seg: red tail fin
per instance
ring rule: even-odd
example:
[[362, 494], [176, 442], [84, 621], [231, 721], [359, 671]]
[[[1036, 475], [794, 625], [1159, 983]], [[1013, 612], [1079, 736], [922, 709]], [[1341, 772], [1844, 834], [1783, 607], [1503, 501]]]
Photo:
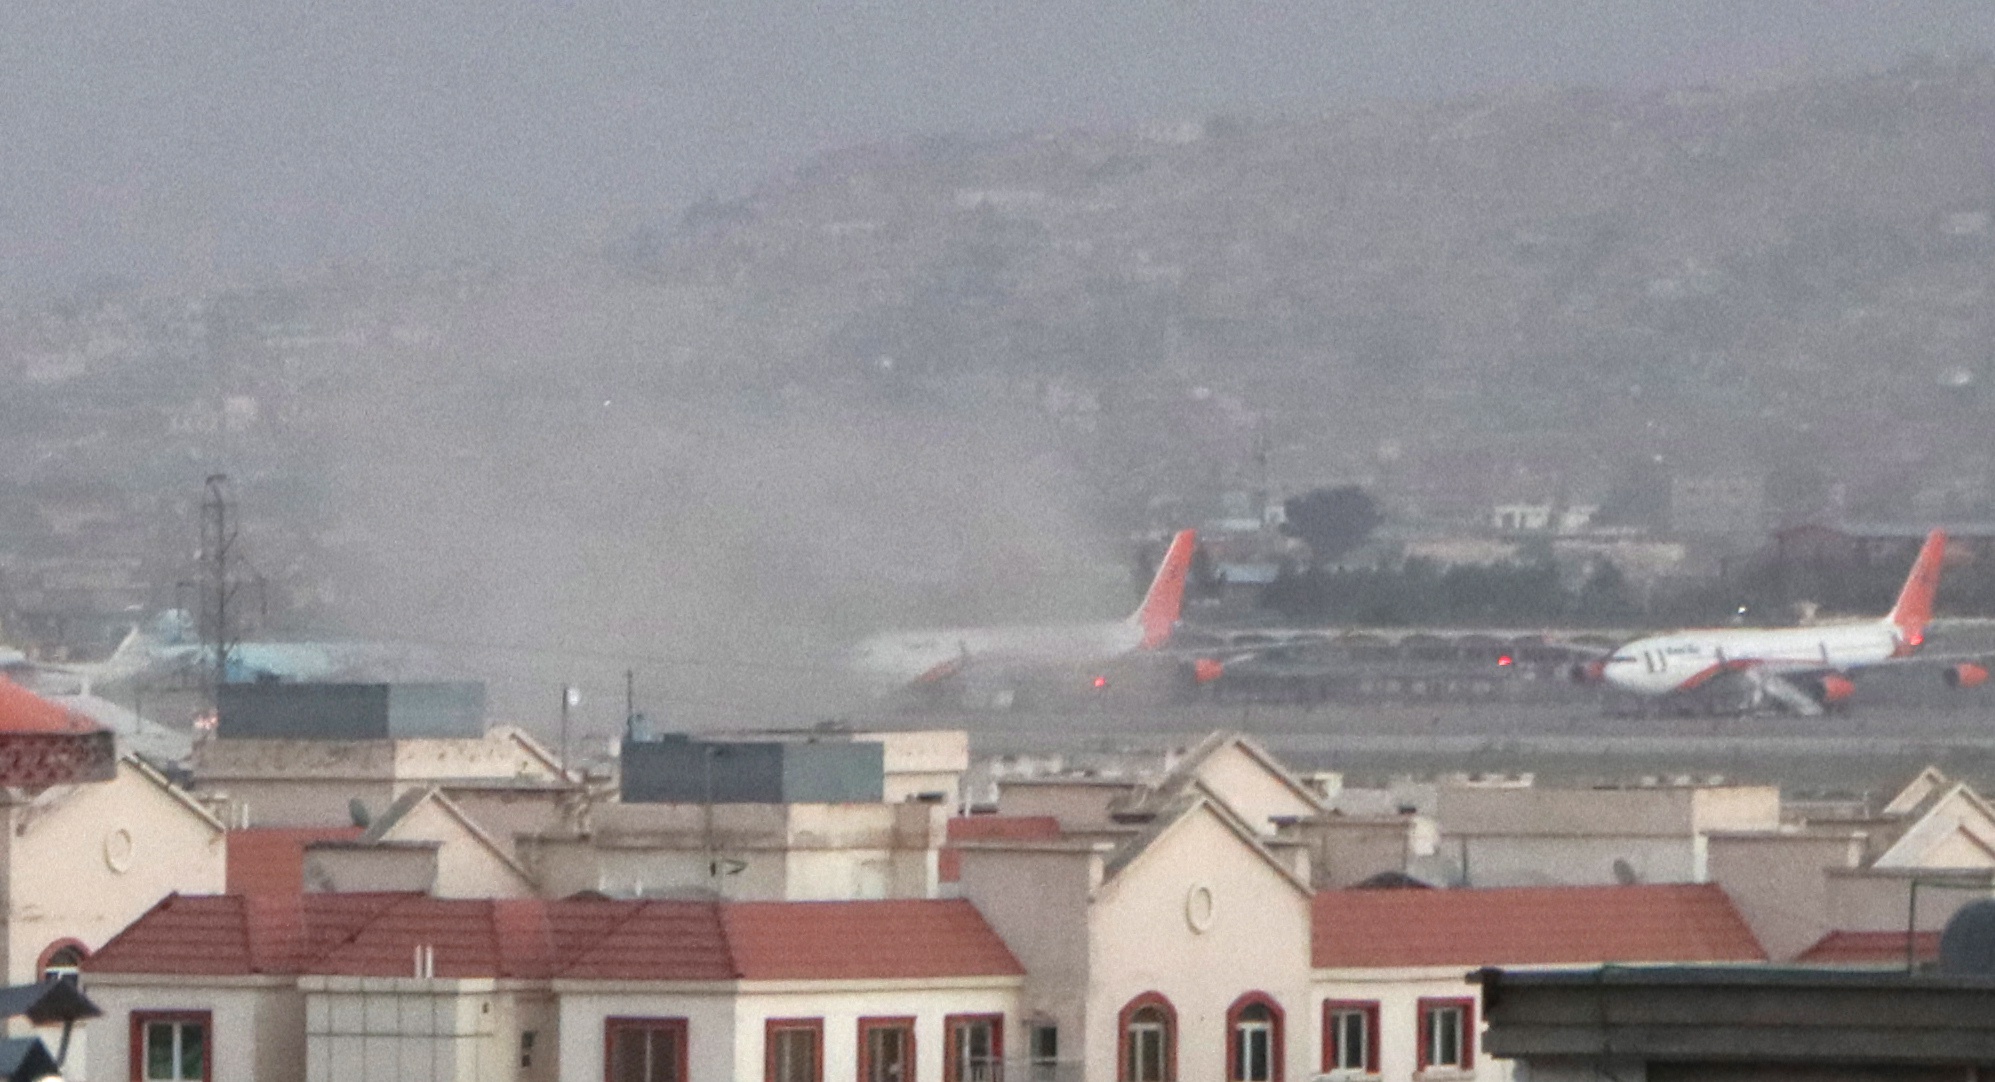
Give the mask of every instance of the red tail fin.
[[1898, 629], [1901, 641], [1910, 646], [1922, 644], [1926, 625], [1931, 621], [1934, 597], [1944, 558], [1946, 539], [1944, 531], [1936, 529], [1929, 533], [1913, 564], [1907, 579], [1886, 620]]
[[1158, 569], [1140, 607], [1130, 619], [1143, 630], [1139, 649], [1156, 649], [1166, 643], [1180, 617], [1186, 579], [1196, 545], [1196, 531], [1184, 530], [1176, 534]]

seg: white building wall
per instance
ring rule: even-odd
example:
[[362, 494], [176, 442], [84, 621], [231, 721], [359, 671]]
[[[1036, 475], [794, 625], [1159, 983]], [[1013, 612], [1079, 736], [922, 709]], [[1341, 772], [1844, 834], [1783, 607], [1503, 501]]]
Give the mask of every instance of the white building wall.
[[[649, 990], [641, 983], [620, 986], [594, 982], [557, 982], [560, 1042], [559, 1058], [561, 1082], [592, 1082], [605, 1078], [606, 1024], [610, 1018], [684, 1018], [687, 1022], [689, 1082], [736, 1078], [738, 1036], [732, 995], [721, 992]], [[759, 1079], [762, 1075], [759, 1068], [746, 1078]]]
[[1321, 813], [1321, 808], [1311, 800], [1298, 793], [1265, 765], [1235, 743], [1216, 750], [1197, 770], [1198, 779], [1259, 832], [1271, 835], [1274, 831], [1273, 818], [1300, 819]]
[[[1374, 1077], [1384, 1082], [1442, 1079], [1473, 1079], [1477, 1082], [1510, 1082], [1513, 1062], [1485, 1055], [1480, 1047], [1484, 1020], [1479, 986], [1465, 980], [1466, 966], [1391, 969], [1318, 970], [1312, 975], [1311, 1006], [1317, 1017], [1316, 1042], [1311, 1049], [1309, 1075], [1291, 1077], [1313, 1077], [1321, 1067], [1323, 1051], [1320, 1025], [1324, 1002], [1333, 1000], [1377, 1002], [1379, 1006], [1379, 1074]], [[1419, 1000], [1436, 998], [1475, 1000], [1476, 1045], [1472, 1073], [1419, 1071]]]
[[10, 805], [0, 846], [6, 860], [6, 984], [28, 983], [39, 978], [35, 968], [43, 949], [60, 940], [74, 938], [94, 951], [169, 893], [220, 894], [227, 880], [224, 834], [214, 822], [172, 794], [130, 762], [121, 762], [112, 780], [47, 791], [40, 798]]
[[1615, 862], [1624, 861], [1638, 883], [1702, 883], [1706, 870], [1704, 838], [1687, 834], [1675, 837], [1605, 835], [1554, 837], [1510, 836], [1480, 836], [1443, 838], [1436, 854], [1441, 862], [1455, 871], [1457, 880], [1475, 887], [1613, 885], [1621, 881], [1616, 872]]
[[1186, 1079], [1224, 1077], [1228, 1009], [1243, 993], [1262, 992], [1282, 1006], [1287, 1078], [1302, 1079], [1313, 1073], [1310, 1055], [1320, 1025], [1311, 1011], [1309, 963], [1313, 927], [1310, 895], [1251, 849], [1207, 807], [1177, 822], [1098, 891], [1088, 916], [1091, 935], [1087, 1004], [1082, 1055], [1088, 1079], [1114, 1079], [1120, 1040], [1119, 1014], [1134, 997], [1153, 990], [1168, 998], [1177, 1014], [1179, 1075]]
[[754, 985], [766, 990], [744, 992], [736, 1001], [736, 1045], [732, 1079], [758, 1079], [764, 1076], [766, 1022], [771, 1019], [821, 1019], [823, 1023], [824, 1080], [858, 1078], [858, 1023], [861, 1018], [913, 1017], [915, 1021], [916, 1080], [943, 1079], [947, 1016], [961, 1014], [994, 1014], [1004, 1016], [1002, 1029], [1007, 1059], [1022, 1056], [1025, 1050], [1018, 1020], [1018, 980], [1002, 982], [966, 981], [942, 988], [887, 983], [835, 991], [772, 983]]
[[72, 1060], [64, 1078], [100, 1082], [120, 1082], [130, 1077], [131, 1015], [134, 1011], [210, 1011], [210, 1076], [217, 1081], [239, 1079], [276, 1082], [302, 1082], [304, 1061], [303, 1002], [295, 987], [285, 978], [200, 978], [198, 983], [184, 978], [100, 975], [86, 977], [83, 989], [105, 1014], [85, 1024], [89, 1039], [80, 1060]]

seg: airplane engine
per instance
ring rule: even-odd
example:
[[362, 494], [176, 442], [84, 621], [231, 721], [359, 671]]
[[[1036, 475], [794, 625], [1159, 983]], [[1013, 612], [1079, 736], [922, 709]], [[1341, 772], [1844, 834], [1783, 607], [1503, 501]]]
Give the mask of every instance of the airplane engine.
[[1981, 686], [1989, 679], [1990, 673], [1987, 667], [1972, 663], [1964, 662], [1947, 667], [1943, 672], [1943, 679], [1947, 686], [1954, 688], [1972, 688]]
[[1829, 673], [1820, 679], [1820, 700], [1823, 705], [1836, 705], [1846, 702], [1852, 698], [1856, 691], [1856, 685], [1849, 678], [1836, 673]]
[[1195, 685], [1203, 685], [1211, 683], [1221, 678], [1225, 670], [1225, 664], [1222, 660], [1207, 658], [1198, 658], [1192, 664], [1192, 674]]
[[1603, 658], [1588, 662], [1576, 662], [1569, 668], [1569, 677], [1572, 682], [1578, 684], [1595, 684], [1603, 682], [1606, 663]]

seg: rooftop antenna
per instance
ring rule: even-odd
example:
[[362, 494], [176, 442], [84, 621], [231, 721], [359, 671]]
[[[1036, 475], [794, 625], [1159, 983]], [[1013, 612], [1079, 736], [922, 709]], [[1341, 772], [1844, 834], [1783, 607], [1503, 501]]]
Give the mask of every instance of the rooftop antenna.
[[201, 512], [200, 562], [202, 570], [201, 599], [198, 628], [203, 652], [211, 667], [206, 684], [210, 709], [218, 711], [220, 686], [227, 682], [230, 663], [239, 639], [234, 601], [239, 585], [232, 573], [236, 552], [238, 530], [227, 474], [215, 473], [206, 477]]

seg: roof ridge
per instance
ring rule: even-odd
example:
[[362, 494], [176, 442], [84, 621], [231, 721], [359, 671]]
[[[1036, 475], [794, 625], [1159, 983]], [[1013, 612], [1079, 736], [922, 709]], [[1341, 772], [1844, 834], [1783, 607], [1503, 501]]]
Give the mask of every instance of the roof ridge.
[[610, 926], [594, 937], [588, 948], [553, 968], [553, 976], [564, 976], [581, 967], [599, 952], [608, 941], [633, 923], [660, 906], [696, 906], [705, 911], [714, 922], [730, 973], [738, 979], [740, 968], [718, 900], [676, 900], [644, 898], [631, 900], [605, 899], [619, 910], [621, 915]]
[[724, 899], [715, 899], [710, 905], [729, 973], [735, 979], [741, 979], [745, 968], [742, 963], [741, 952], [737, 949], [735, 923], [730, 917], [732, 904]]
[[371, 823], [356, 841], [362, 844], [375, 844], [384, 840], [386, 833], [408, 816], [419, 805], [439, 792], [434, 783], [408, 789], [393, 800], [380, 816]]

